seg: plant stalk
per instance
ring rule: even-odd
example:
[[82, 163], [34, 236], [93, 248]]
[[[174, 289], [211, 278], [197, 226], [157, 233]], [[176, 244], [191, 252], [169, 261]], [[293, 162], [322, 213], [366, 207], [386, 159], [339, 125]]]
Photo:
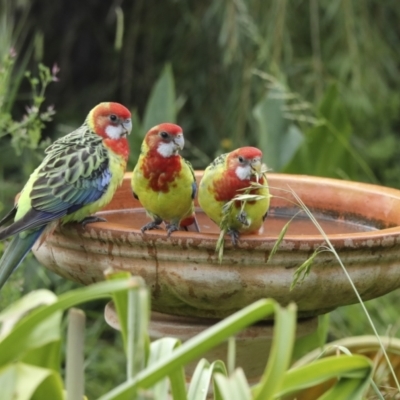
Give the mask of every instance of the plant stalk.
[[86, 319], [85, 314], [81, 309], [71, 308], [68, 313], [67, 349], [66, 360], [66, 382], [67, 400], [72, 400], [83, 399], [84, 395], [84, 345], [85, 325]]

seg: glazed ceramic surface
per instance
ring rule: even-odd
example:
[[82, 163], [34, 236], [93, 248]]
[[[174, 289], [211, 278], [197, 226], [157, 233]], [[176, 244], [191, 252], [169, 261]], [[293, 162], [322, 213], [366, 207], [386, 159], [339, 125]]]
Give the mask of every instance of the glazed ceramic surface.
[[140, 203], [133, 198], [130, 187], [130, 174], [126, 174], [124, 182], [107, 208], [100, 213], [108, 221], [88, 225], [84, 228], [78, 224], [70, 224], [57, 228], [34, 253], [41, 263], [58, 274], [83, 284], [89, 284], [103, 279], [103, 272], [109, 268], [129, 271], [144, 278], [151, 289], [153, 310], [174, 315], [222, 318], [261, 298], [272, 297], [284, 305], [292, 301], [297, 303], [300, 316], [317, 315], [357, 301], [351, 286], [333, 254], [329, 252], [322, 252], [315, 259], [308, 277], [290, 290], [295, 270], [326, 242], [302, 211], [295, 216], [275, 256], [266, 263], [283, 225], [300, 210], [288, 189], [293, 189], [310, 209], [325, 230], [364, 300], [375, 298], [400, 287], [400, 191], [368, 184], [297, 175], [268, 174], [272, 198], [270, 211], [261, 234], [242, 235], [238, 246], [234, 248], [227, 237], [222, 263], [218, 262], [215, 249], [219, 231], [217, 226], [197, 207], [197, 215], [201, 232], [174, 232], [169, 239], [163, 229], [141, 233], [140, 227], [149, 221]]

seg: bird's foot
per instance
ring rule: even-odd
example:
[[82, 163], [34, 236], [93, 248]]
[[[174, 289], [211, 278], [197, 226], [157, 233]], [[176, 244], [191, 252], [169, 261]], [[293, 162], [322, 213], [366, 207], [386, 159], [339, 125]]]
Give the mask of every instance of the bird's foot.
[[233, 229], [230, 229], [226, 232], [230, 235], [233, 246], [236, 246], [238, 242], [239, 238], [239, 232]]
[[93, 216], [89, 216], [85, 218], [80, 222], [83, 227], [90, 223], [102, 222], [106, 222], [108, 221], [104, 218], [94, 215]]
[[247, 218], [247, 213], [245, 211], [241, 211], [236, 217], [237, 219], [242, 225], [249, 226], [250, 224]]
[[[172, 233], [179, 230], [179, 226], [175, 224], [166, 224], [167, 232], [167, 234], [168, 238], [171, 234]], [[188, 229], [185, 226], [186, 230]]]
[[159, 226], [162, 222], [162, 220], [154, 220], [141, 227], [141, 232], [143, 233], [148, 230], [159, 229], [160, 229], [160, 226]]

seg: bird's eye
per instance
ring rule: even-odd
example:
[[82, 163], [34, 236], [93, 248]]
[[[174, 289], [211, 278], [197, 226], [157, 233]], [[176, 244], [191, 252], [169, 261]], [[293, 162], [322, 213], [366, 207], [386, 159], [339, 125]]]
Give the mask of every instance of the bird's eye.
[[160, 136], [164, 139], [168, 138], [168, 133], [163, 131], [164, 132], [160, 132]]
[[109, 116], [109, 119], [113, 122], [117, 121], [117, 116], [113, 114]]
[[238, 159], [240, 163], [243, 163], [244, 162], [244, 158], [241, 156], [239, 156]]

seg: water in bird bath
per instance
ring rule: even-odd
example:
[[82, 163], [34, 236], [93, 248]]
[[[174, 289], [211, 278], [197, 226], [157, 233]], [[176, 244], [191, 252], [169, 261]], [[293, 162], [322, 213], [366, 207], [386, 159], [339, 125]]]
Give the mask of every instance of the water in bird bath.
[[[342, 234], [373, 231], [380, 228], [372, 222], [353, 217], [345, 217], [333, 214], [331, 215], [325, 211], [324, 213], [318, 212], [313, 213], [326, 234]], [[113, 210], [102, 212], [101, 215], [106, 218], [108, 222], [135, 229], [139, 229], [148, 222], [150, 221], [143, 208], [136, 208], [121, 210]], [[284, 226], [298, 211], [298, 209], [292, 208], [271, 208], [269, 214], [264, 223], [263, 235], [272, 236], [278, 236]], [[315, 235], [319, 234], [318, 230], [305, 213], [301, 212], [292, 219], [287, 232], [288, 235]], [[199, 226], [202, 233], [218, 234], [219, 230], [218, 226], [210, 220], [200, 208], [196, 208], [196, 214]]]

